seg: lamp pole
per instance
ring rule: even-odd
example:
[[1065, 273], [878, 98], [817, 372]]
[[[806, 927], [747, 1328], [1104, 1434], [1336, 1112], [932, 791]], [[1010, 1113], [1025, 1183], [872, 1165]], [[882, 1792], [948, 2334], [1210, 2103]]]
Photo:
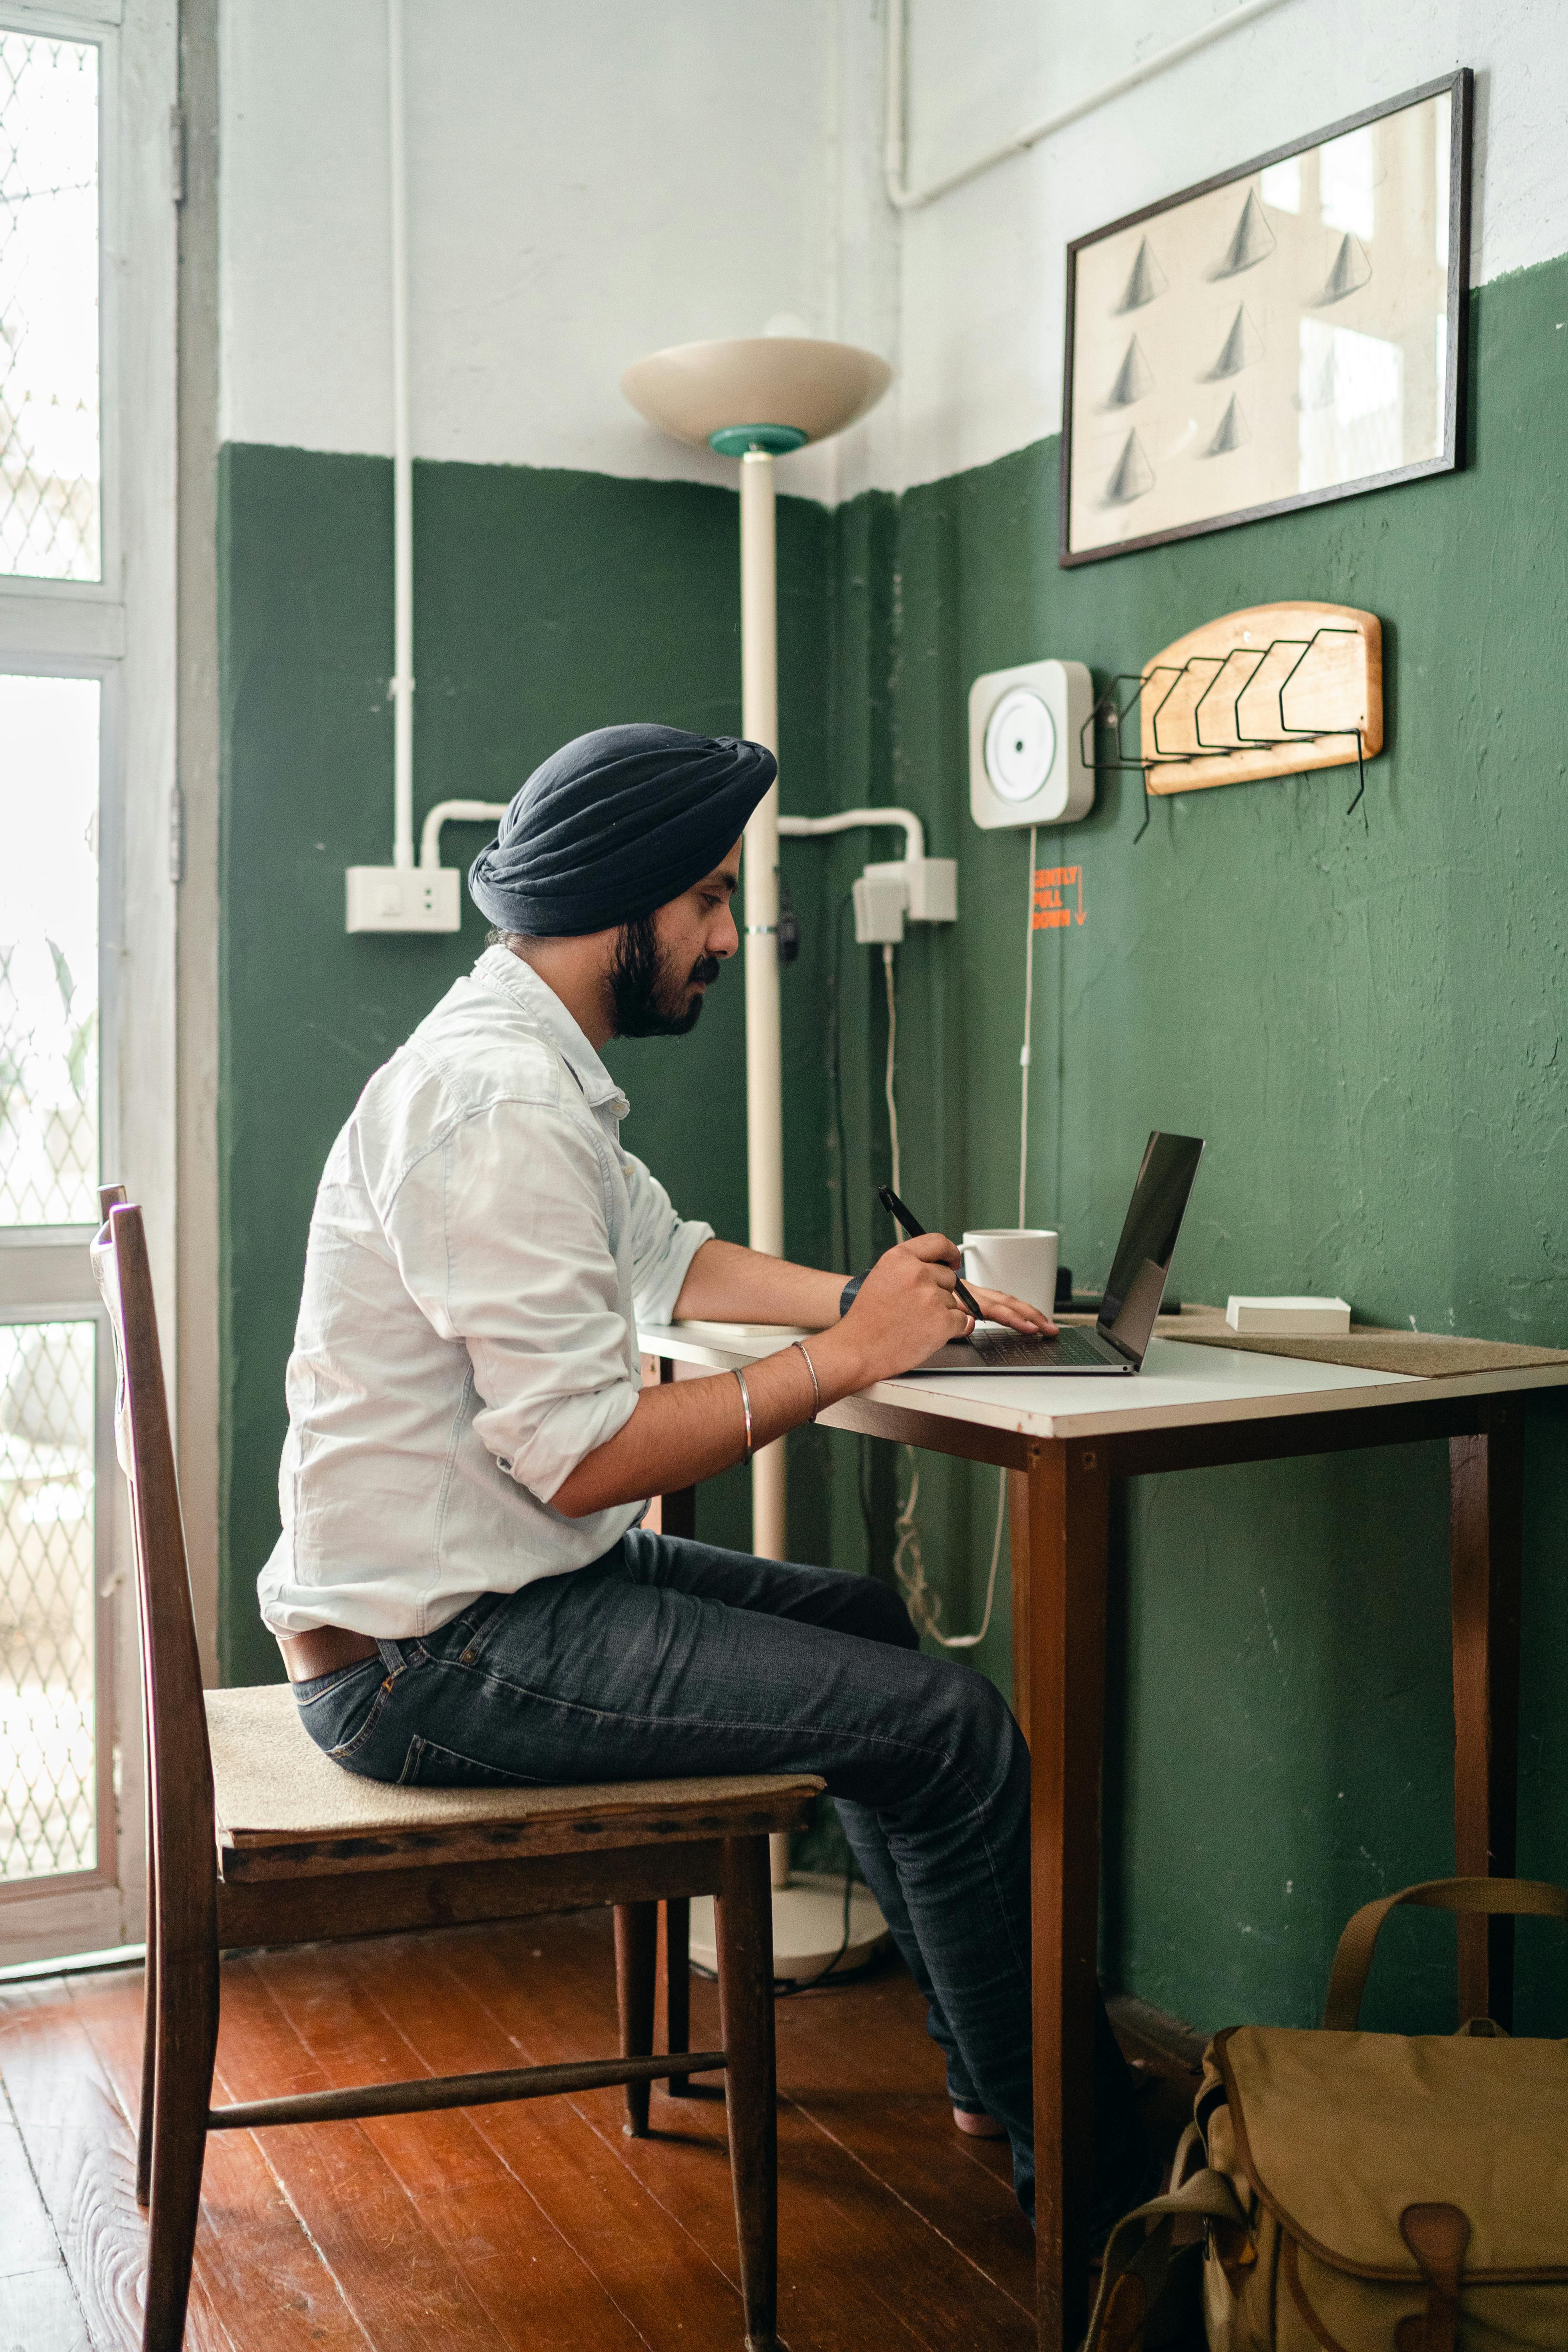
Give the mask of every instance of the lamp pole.
[[[776, 780], [744, 829], [743, 878], [749, 1236], [752, 1249], [776, 1256], [784, 1255], [781, 1007], [778, 951], [778, 785]], [[752, 446], [741, 455], [741, 504], [742, 730], [745, 736], [778, 754], [775, 497], [774, 458], [770, 449]], [[757, 1453], [752, 1463], [752, 1549], [758, 1556], [780, 1560], [787, 1555], [785, 1446], [777, 1441]]]
[[[891, 381], [889, 368], [876, 354], [806, 337], [764, 337], [677, 347], [649, 355], [626, 370], [621, 386], [634, 406], [666, 432], [740, 462], [742, 733], [779, 755], [774, 458], [842, 430], [874, 404]], [[776, 781], [746, 825], [742, 862], [749, 1243], [759, 1253], [784, 1255], [782, 1066], [778, 944], [778, 787]], [[854, 1890], [847, 1943], [839, 1892], [790, 1884], [788, 1837], [772, 1839], [774, 1966], [782, 1975], [812, 1976], [837, 1958], [853, 1966], [888, 1933], [873, 1899], [862, 1889]], [[786, 1548], [785, 1448], [780, 1440], [754, 1454], [752, 1465], [752, 1548], [757, 1556], [782, 1560]], [[691, 1950], [707, 1965], [716, 1965], [717, 1944], [710, 1904], [700, 1897], [692, 1907]]]

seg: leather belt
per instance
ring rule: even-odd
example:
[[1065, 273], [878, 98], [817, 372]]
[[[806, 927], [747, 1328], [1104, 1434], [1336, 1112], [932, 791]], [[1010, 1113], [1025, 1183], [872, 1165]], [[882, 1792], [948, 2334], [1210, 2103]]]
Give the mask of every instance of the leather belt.
[[297, 1633], [276, 1633], [290, 1684], [299, 1684], [379, 1654], [379, 1645], [374, 1638], [337, 1627], [325, 1626]]

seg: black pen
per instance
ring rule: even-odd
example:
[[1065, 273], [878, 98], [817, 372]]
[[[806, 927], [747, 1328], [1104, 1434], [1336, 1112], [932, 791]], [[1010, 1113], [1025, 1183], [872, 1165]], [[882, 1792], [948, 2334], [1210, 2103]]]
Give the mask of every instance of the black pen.
[[[895, 1192], [887, 1184], [878, 1187], [879, 1199], [910, 1237], [920, 1237], [926, 1232]], [[956, 1279], [955, 1284], [956, 1296], [964, 1307], [974, 1318], [977, 1323], [984, 1319], [976, 1301], [965, 1286], [962, 1279]]]

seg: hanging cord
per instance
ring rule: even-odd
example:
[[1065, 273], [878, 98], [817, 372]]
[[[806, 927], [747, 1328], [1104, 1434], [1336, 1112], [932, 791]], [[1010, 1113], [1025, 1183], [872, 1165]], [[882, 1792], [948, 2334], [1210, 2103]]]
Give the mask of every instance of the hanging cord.
[[1026, 915], [1026, 960], [1023, 1038], [1020, 1055], [1021, 1084], [1021, 1106], [1018, 1207], [1018, 1223], [1021, 1228], [1026, 1223], [1028, 1127], [1028, 1107], [1032, 1027], [1034, 908], [1037, 828], [1032, 824], [1030, 831]]
[[[837, 1208], [840, 1268], [848, 1275], [853, 1265], [847, 1180], [847, 1154], [843, 1095], [843, 984], [845, 918], [852, 909], [852, 894], [847, 891], [840, 900], [834, 932], [829, 1043], [829, 1072], [832, 1125], [830, 1146], [837, 1173]], [[877, 1553], [877, 1531], [869, 1488], [871, 1440], [863, 1436], [856, 1438], [856, 1488], [864, 1533], [868, 1568], [871, 1568]]]
[[[920, 1533], [915, 1518], [920, 1489], [920, 1465], [914, 1448], [905, 1445], [901, 1450], [909, 1469], [910, 1483], [906, 1497], [895, 1519], [896, 1541], [892, 1562], [893, 1574], [915, 1629], [949, 1649], [976, 1647], [985, 1637], [991, 1620], [999, 1562], [1006, 1494], [1005, 1472], [1003, 1476], [983, 1622], [978, 1633], [957, 1637], [938, 1630], [942, 1601], [927, 1581]], [[895, 1087], [897, 1024], [897, 1001], [892, 945], [885, 943], [882, 950], [888, 1012], [888, 1043], [885, 1067], [885, 1097], [889, 1118], [893, 1191], [901, 1189], [900, 1152]], [[1031, 894], [1033, 867], [1033, 833], [1031, 838]]]
[[[1032, 1031], [1035, 877], [1037, 851], [1037, 827], [1031, 825], [1026, 900], [1026, 958], [1023, 1039], [1020, 1054], [1021, 1080], [1018, 1209], [1018, 1225], [1026, 1223], [1028, 1157], [1028, 1110]], [[921, 1626], [947, 1648], [974, 1647], [984, 1638], [992, 1618], [1007, 1505], [1007, 1472], [1000, 1470], [993, 1546], [982, 1625], [977, 1634], [948, 1637], [937, 1632], [933, 1617], [941, 1603], [936, 1595], [927, 1596], [933, 1605], [931, 1623]], [[911, 1521], [918, 1488], [918, 1468], [913, 1477], [904, 1517], [897, 1524], [901, 1529], [907, 1517], [917, 1557], [919, 1539]], [[921, 1624], [910, 1600], [910, 1615]]]
[[895, 1090], [897, 1018], [897, 1000], [895, 985], [893, 947], [885, 943], [882, 950], [888, 1016], [888, 1034], [884, 1088], [889, 1131], [892, 1190], [898, 1193], [901, 1189], [900, 1148]]

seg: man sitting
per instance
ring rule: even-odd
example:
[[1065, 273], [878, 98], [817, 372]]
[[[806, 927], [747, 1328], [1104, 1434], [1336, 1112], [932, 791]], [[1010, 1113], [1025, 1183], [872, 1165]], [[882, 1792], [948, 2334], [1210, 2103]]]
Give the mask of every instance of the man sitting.
[[[755, 1255], [678, 1215], [660, 1184], [618, 1141], [627, 1103], [598, 1056], [612, 1035], [684, 1034], [739, 939], [730, 909], [744, 824], [775, 775], [761, 745], [635, 724], [602, 729], [566, 745], [529, 777], [468, 879], [493, 942], [366, 1087], [329, 1158], [311, 1220], [279, 1484], [283, 1531], [258, 1585], [310, 1736], [346, 1769], [404, 1785], [570, 1784], [779, 1770], [822, 1774], [882, 1915], [927, 2001], [955, 2111], [1005, 2126], [1024, 2209], [1034, 2207], [1027, 1752], [1010, 1710], [987, 1679], [923, 1654], [898, 1598], [878, 1580], [738, 1555], [641, 1528], [647, 1497], [708, 1479], [853, 1391], [912, 1367], [973, 1326], [955, 1300], [956, 1249], [934, 1234], [888, 1250], [841, 1316], [842, 1277]], [[643, 1389], [636, 1333], [637, 1317], [793, 1323], [816, 1333], [745, 1370]], [[1124, 2066], [1101, 2009], [1097, 2019], [1094, 2212], [1100, 2231], [1147, 2188], [1148, 2158]], [[1018, 1300], [982, 1291], [985, 1314], [1026, 1331], [1052, 1328]]]

